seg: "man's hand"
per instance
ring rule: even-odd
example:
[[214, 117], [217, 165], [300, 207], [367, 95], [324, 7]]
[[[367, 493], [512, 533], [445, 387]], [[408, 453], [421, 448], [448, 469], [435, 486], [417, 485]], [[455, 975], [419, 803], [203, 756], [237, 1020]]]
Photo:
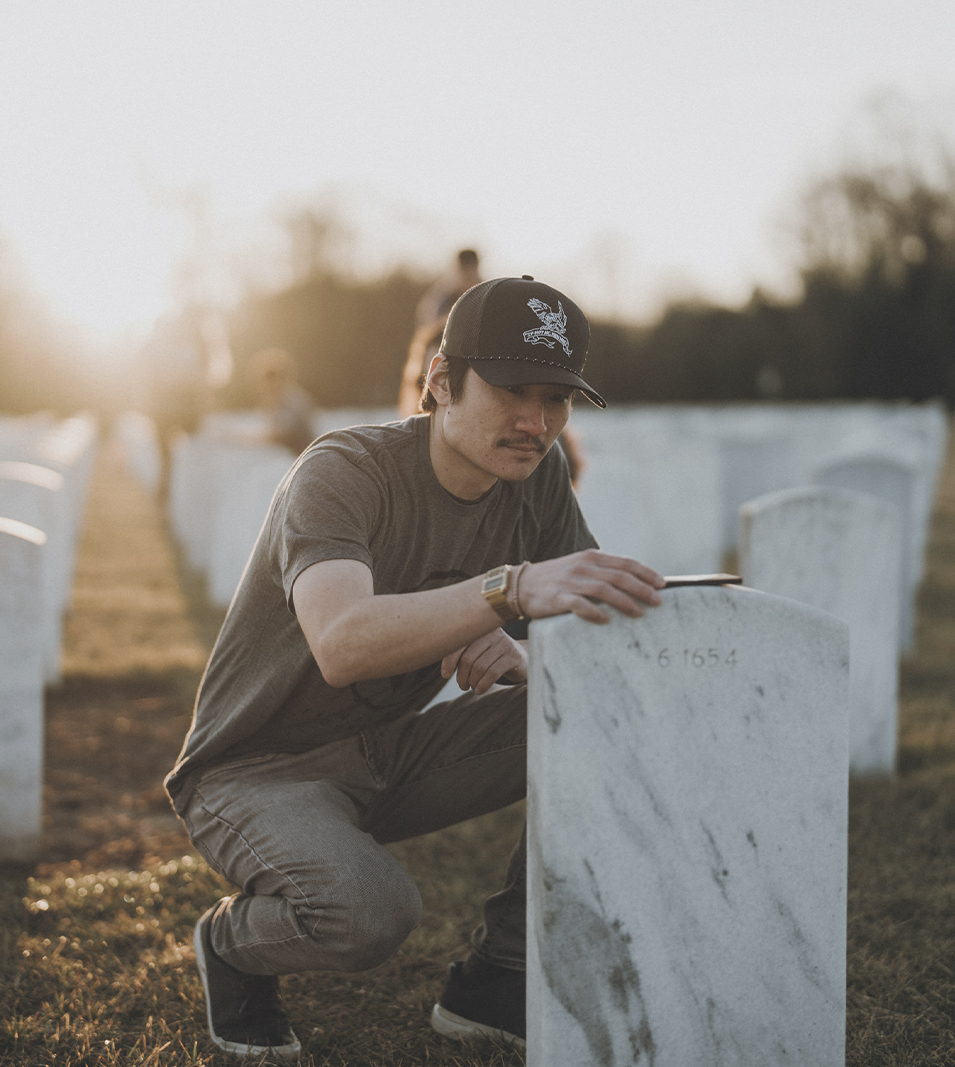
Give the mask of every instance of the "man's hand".
[[521, 610], [529, 618], [540, 618], [567, 613], [572, 613], [597, 624], [610, 622], [610, 615], [600, 604], [609, 605], [632, 617], [642, 616], [645, 608], [658, 605], [661, 601], [657, 591], [665, 586], [664, 576], [632, 559], [608, 554], [595, 549], [588, 550], [542, 562], [529, 564], [520, 576], [518, 592]]
[[463, 690], [471, 689], [477, 695], [482, 695], [503, 677], [510, 682], [527, 681], [527, 654], [523, 646], [508, 636], [502, 629], [498, 628], [480, 637], [466, 646], [444, 657], [441, 663], [441, 676], [449, 680], [456, 672], [459, 687]]

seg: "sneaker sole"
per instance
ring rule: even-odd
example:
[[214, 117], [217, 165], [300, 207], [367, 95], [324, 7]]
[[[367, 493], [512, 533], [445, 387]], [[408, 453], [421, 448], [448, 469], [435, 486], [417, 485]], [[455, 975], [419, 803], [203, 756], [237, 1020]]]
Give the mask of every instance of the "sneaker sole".
[[516, 1047], [521, 1050], [526, 1049], [526, 1040], [503, 1030], [469, 1020], [449, 1011], [439, 1004], [435, 1004], [431, 1016], [431, 1024], [434, 1030], [443, 1036], [460, 1041], [488, 1040]]
[[260, 1056], [271, 1054], [286, 1057], [297, 1056], [301, 1050], [300, 1043], [296, 1036], [294, 1044], [279, 1046], [260, 1046], [232, 1042], [218, 1036], [214, 1029], [211, 1013], [211, 1000], [209, 991], [205, 959], [205, 952], [201, 929], [205, 915], [196, 924], [193, 941], [196, 961], [203, 987], [206, 1004], [207, 1023], [210, 1036], [215, 1045], [226, 1052], [241, 1056]]

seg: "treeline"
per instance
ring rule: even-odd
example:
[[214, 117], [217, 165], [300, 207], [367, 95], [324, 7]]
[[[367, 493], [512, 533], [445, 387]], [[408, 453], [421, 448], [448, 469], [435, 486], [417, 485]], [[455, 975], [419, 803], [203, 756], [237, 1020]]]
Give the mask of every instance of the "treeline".
[[244, 406], [254, 401], [246, 369], [255, 352], [268, 347], [282, 347], [294, 357], [300, 382], [323, 407], [382, 406], [394, 404], [414, 325], [415, 306], [430, 282], [403, 269], [373, 280], [362, 280], [340, 274], [329, 264], [319, 263], [288, 287], [276, 292], [250, 294], [229, 317], [229, 334], [236, 372], [221, 397], [227, 406]]
[[91, 385], [75, 349], [54, 323], [52, 317], [23, 282], [14, 256], [0, 240], [0, 413], [18, 414], [41, 410], [68, 412], [95, 403], [96, 391]]
[[[800, 220], [800, 297], [786, 301], [757, 289], [744, 307], [730, 308], [702, 302], [671, 304], [654, 323], [638, 326], [594, 320], [587, 379], [612, 402], [639, 402], [940, 398], [955, 406], [955, 159], [947, 156], [931, 170], [902, 162], [848, 170], [819, 182], [806, 196]], [[369, 281], [341, 270], [326, 243], [328, 225], [320, 218], [297, 217], [292, 281], [272, 291], [249, 291], [225, 317], [190, 308], [164, 323], [133, 368], [137, 381], [94, 381], [65, 346], [54, 344], [44, 329], [33, 329], [0, 285], [0, 411], [75, 410], [78, 405], [107, 410], [120, 399], [127, 405], [149, 395], [160, 416], [164, 405], [196, 417], [211, 406], [242, 407], [255, 402], [246, 368], [260, 348], [283, 347], [296, 359], [300, 381], [323, 407], [393, 405], [413, 328], [415, 306], [431, 280], [407, 267]], [[210, 390], [209, 368], [224, 348], [234, 369]]]
[[[900, 164], [845, 172], [819, 182], [806, 196], [801, 227], [801, 296], [786, 302], [757, 289], [743, 308], [730, 308], [699, 302], [670, 305], [656, 323], [639, 327], [594, 320], [587, 378], [609, 399], [618, 402], [804, 400], [831, 398], [925, 399], [939, 397], [955, 402], [955, 165], [951, 163], [933, 180], [916, 168]], [[304, 383], [325, 406], [387, 405], [395, 399], [416, 305], [427, 281], [403, 271], [370, 282], [344, 279], [329, 265], [314, 261], [308, 274], [281, 291], [250, 296], [236, 310], [229, 325], [237, 366], [241, 367], [259, 347], [284, 346], [296, 357]], [[229, 393], [235, 404], [247, 401], [241, 373]]]
[[672, 305], [654, 325], [640, 330], [596, 323], [589, 373], [596, 388], [620, 401], [744, 400], [762, 398], [809, 400], [833, 397], [925, 400], [937, 396], [955, 402], [955, 160], [945, 157], [934, 181], [913, 166], [899, 164], [864, 170], [851, 170], [820, 182], [807, 194], [802, 225], [802, 296], [786, 303], [757, 290], [745, 307], [735, 310], [704, 304]]

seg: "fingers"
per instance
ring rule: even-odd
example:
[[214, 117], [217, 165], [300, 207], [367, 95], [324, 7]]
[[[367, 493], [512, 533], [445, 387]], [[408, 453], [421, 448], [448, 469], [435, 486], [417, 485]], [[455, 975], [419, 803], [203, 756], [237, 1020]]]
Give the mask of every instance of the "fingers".
[[521, 605], [526, 614], [532, 618], [571, 612], [591, 622], [606, 623], [611, 617], [604, 604], [632, 617], [640, 617], [646, 607], [657, 606], [661, 601], [658, 590], [665, 586], [664, 576], [633, 559], [590, 550], [532, 565], [525, 570], [521, 585]]
[[[646, 607], [658, 606], [662, 601], [658, 591], [664, 584], [663, 577], [639, 564], [635, 567], [607, 565], [602, 561], [597, 561], [590, 571], [576, 576], [574, 592], [590, 601], [610, 606], [631, 617], [641, 617]], [[595, 613], [581, 606], [578, 599], [575, 613], [585, 612], [584, 617], [593, 619]], [[600, 610], [601, 621], [609, 621], [610, 616], [606, 611]]]
[[454, 674], [461, 656], [465, 650], [465, 646], [443, 657], [441, 664], [441, 676], [446, 679], [450, 679]]
[[462, 690], [471, 689], [477, 695], [482, 695], [507, 674], [509, 681], [527, 680], [526, 653], [522, 646], [509, 637], [500, 628], [472, 642], [464, 648], [444, 658], [442, 662], [442, 676], [449, 678], [456, 673], [457, 683]]
[[591, 555], [592, 561], [599, 567], [616, 571], [621, 571], [631, 574], [645, 585], [654, 590], [664, 589], [666, 582], [665, 577], [653, 569], [631, 558], [612, 555], [594, 550], [590, 550], [584, 555]]

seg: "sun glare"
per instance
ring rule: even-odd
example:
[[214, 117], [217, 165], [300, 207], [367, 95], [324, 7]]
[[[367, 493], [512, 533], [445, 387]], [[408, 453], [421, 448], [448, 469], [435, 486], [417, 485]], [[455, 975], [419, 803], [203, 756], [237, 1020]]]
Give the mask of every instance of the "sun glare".
[[[26, 266], [32, 283], [62, 314], [104, 344], [138, 330], [197, 290], [219, 292], [245, 237], [236, 225], [223, 237], [209, 231], [211, 217], [242, 219], [248, 233], [280, 205], [336, 183], [402, 205], [416, 230], [407, 247], [427, 247], [428, 267], [446, 260], [438, 219], [483, 237], [482, 253], [503, 272], [548, 271], [603, 313], [640, 311], [675, 276], [719, 299], [736, 299], [774, 258], [766, 244], [772, 214], [795, 195], [795, 180], [832, 145], [835, 129], [879, 79], [918, 91], [952, 84], [945, 28], [954, 30], [952, 9], [928, 3], [937, 30], [926, 35], [927, 11], [885, 22], [886, 0], [859, 7], [855, 20], [818, 33], [819, 3], [759, 11], [737, 0], [718, 14], [675, 7], [651, 21], [639, 7], [603, 0], [588, 4], [488, 1], [477, 24], [469, 14], [434, 13], [431, 5], [260, 5], [244, 0], [197, 5], [180, 0], [152, 6], [100, 0], [63, 8], [53, 22], [45, 5], [10, 0], [0, 41], [0, 225]], [[396, 258], [401, 225], [385, 225], [369, 211], [366, 222], [380, 261]], [[193, 193], [206, 189], [206, 216]]]

